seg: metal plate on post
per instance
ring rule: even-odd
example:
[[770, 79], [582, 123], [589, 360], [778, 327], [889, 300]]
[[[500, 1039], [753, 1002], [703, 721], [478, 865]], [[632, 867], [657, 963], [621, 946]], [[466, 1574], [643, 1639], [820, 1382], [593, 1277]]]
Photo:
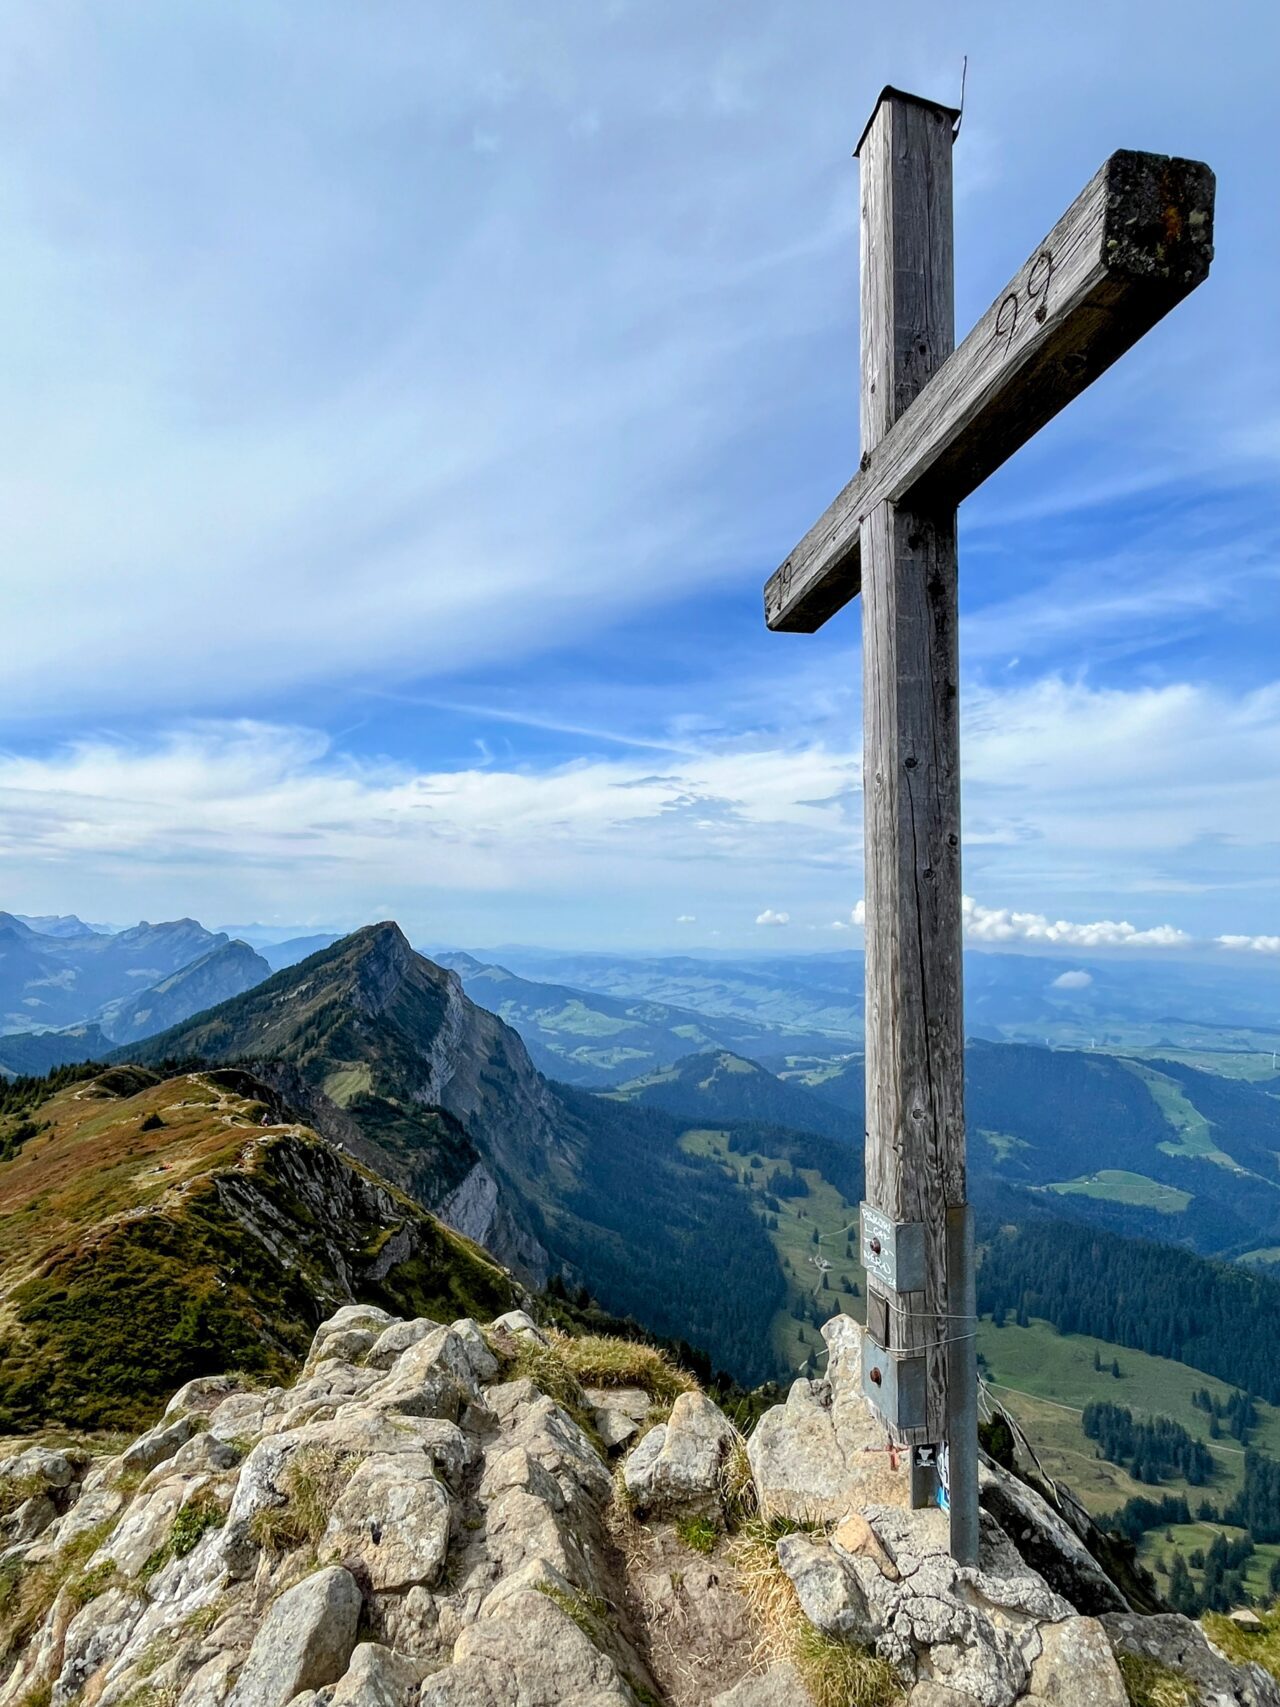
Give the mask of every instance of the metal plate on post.
[[926, 1361], [923, 1355], [892, 1354], [879, 1347], [864, 1331], [862, 1349], [862, 1388], [864, 1397], [892, 1428], [902, 1430], [923, 1428], [926, 1421]]
[[925, 1280], [924, 1224], [920, 1222], [896, 1223], [881, 1211], [864, 1202], [860, 1207], [861, 1259], [864, 1269], [882, 1283], [887, 1290], [900, 1293], [924, 1290]]

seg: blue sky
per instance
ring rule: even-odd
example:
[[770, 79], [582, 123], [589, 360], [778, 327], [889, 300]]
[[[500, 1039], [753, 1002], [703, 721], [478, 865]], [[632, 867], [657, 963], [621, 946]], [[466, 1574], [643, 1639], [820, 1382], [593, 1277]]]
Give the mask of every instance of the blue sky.
[[956, 152], [957, 327], [967, 329], [1114, 147], [1203, 157], [1218, 172], [1217, 257], [1210, 280], [961, 511], [966, 863], [971, 941], [1119, 943], [1154, 949], [1245, 939], [1220, 955], [1280, 955], [1279, 358], [1272, 330], [1279, 244], [1270, 114], [1280, 26], [1264, 4], [1202, 7], [1088, 2], [1059, 14], [1009, 5], [499, 3], [123, 4], [109, 8], [15, 0], [0, 23], [0, 213], [6, 233], [0, 480], [0, 906], [122, 920], [177, 915], [338, 928], [393, 914], [422, 940], [698, 948], [851, 946], [861, 890], [858, 609], [811, 637], [768, 635], [759, 609], [762, 581], [852, 472], [856, 458], [856, 136], [886, 80], [952, 101], [968, 54], [967, 108]]

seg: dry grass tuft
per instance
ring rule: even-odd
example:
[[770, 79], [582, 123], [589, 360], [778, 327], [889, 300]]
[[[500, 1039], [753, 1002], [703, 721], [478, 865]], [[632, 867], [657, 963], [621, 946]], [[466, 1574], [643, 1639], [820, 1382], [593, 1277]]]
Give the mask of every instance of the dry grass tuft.
[[804, 1526], [757, 1518], [747, 1520], [731, 1544], [730, 1553], [757, 1637], [756, 1659], [767, 1664], [788, 1660], [797, 1670], [814, 1707], [891, 1707], [901, 1699], [901, 1684], [893, 1667], [873, 1652], [822, 1633], [809, 1622], [800, 1605], [791, 1582], [778, 1562], [776, 1544], [780, 1535]]
[[591, 1335], [576, 1337], [552, 1330], [549, 1335], [552, 1347], [581, 1385], [604, 1387], [638, 1387], [649, 1393], [653, 1400], [670, 1404], [682, 1393], [697, 1390], [698, 1384], [692, 1376], [677, 1367], [656, 1347], [609, 1336]]
[[113, 1583], [118, 1572], [111, 1561], [87, 1571], [83, 1567], [115, 1527], [116, 1518], [112, 1518], [82, 1533], [52, 1558], [30, 1568], [17, 1559], [6, 1560], [0, 1567], [0, 1662], [15, 1654], [35, 1635], [64, 1586], [74, 1607], [82, 1606]]
[[1120, 1656], [1118, 1662], [1130, 1707], [1194, 1707], [1198, 1700], [1197, 1689], [1188, 1677], [1148, 1657], [1125, 1654]]
[[759, 1515], [759, 1501], [750, 1464], [746, 1439], [735, 1430], [734, 1438], [721, 1469], [720, 1490], [723, 1505], [730, 1527], [736, 1529]]
[[267, 1551], [280, 1554], [304, 1546], [315, 1546], [324, 1532], [333, 1507], [364, 1455], [320, 1445], [299, 1448], [287, 1464], [282, 1478], [286, 1499], [282, 1506], [264, 1508], [255, 1514], [250, 1524], [251, 1538]]
[[1257, 1663], [1274, 1676], [1280, 1679], [1280, 1603], [1267, 1610], [1257, 1609], [1263, 1628], [1259, 1631], [1247, 1631], [1222, 1614], [1208, 1614], [1202, 1620], [1203, 1627], [1211, 1642], [1235, 1664]]

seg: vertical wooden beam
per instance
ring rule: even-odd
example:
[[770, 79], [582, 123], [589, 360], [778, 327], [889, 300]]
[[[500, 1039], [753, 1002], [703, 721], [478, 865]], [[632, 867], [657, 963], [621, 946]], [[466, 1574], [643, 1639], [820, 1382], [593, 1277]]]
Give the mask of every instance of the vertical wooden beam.
[[[865, 517], [862, 526], [866, 953], [867, 1198], [892, 1221], [923, 1224], [924, 1289], [888, 1296], [891, 1348], [925, 1356], [925, 1422], [900, 1432], [907, 1444], [947, 1442], [951, 1451], [952, 1551], [965, 1560], [976, 1557], [976, 1420], [954, 1414], [975, 1396], [973, 1323], [960, 1319], [970, 1290], [950, 1266], [972, 1260], [965, 1205], [956, 542], [954, 508], [926, 514], [881, 502]], [[950, 112], [886, 90], [861, 142], [861, 405], [863, 458], [873, 450], [954, 348]]]

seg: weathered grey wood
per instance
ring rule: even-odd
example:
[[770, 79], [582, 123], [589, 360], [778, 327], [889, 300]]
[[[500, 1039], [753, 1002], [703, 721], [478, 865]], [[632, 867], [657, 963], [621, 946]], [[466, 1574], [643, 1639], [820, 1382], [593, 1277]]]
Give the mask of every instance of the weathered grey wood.
[[[893, 342], [904, 369], [893, 400], [883, 384], [868, 398], [865, 376], [868, 328], [863, 327], [864, 466], [770, 579], [765, 589], [765, 619], [771, 629], [811, 633], [859, 592], [861, 581], [861, 532], [870, 513], [883, 501], [927, 507], [955, 506], [1207, 276], [1212, 256], [1214, 176], [1206, 165], [1187, 160], [1121, 150], [1110, 158], [960, 346], [921, 389], [918, 380], [932, 358]], [[891, 403], [918, 391], [910, 407], [889, 421]], [[883, 435], [866, 441], [867, 424], [887, 425]], [[874, 123], [861, 153], [865, 180]], [[876, 113], [894, 110], [890, 99]]]
[[[964, 1161], [956, 540], [954, 504], [927, 512], [882, 500], [864, 517], [864, 814], [866, 931], [867, 1198], [892, 1219], [924, 1225], [925, 1287], [890, 1300], [890, 1346], [927, 1357], [926, 1421], [903, 1440], [938, 1443], [947, 1433], [948, 1356], [938, 1343], [947, 1336], [947, 1209], [964, 1201]], [[950, 354], [953, 337], [950, 117], [944, 112], [891, 94], [883, 97], [862, 144], [862, 446], [871, 454]]]

